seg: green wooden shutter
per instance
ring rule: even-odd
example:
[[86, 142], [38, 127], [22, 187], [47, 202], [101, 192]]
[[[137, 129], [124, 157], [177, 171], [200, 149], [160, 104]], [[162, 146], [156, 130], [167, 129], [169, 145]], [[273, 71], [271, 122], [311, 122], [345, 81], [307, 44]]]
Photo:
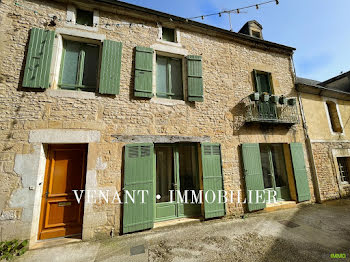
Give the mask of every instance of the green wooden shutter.
[[136, 47], [135, 62], [135, 72], [134, 95], [137, 97], [144, 97], [149, 98], [153, 97], [152, 86], [152, 79], [153, 77], [152, 73], [153, 69], [153, 49], [144, 47]]
[[196, 101], [201, 102], [204, 100], [203, 95], [203, 88], [202, 67], [202, 58], [201, 56], [189, 55], [188, 57], [187, 55], [188, 83], [188, 100], [191, 101]]
[[[221, 154], [221, 149], [219, 144], [203, 143], [201, 145], [202, 164], [203, 176], [203, 189], [204, 215], [205, 219], [217, 217], [221, 217], [225, 215], [225, 208], [224, 199], [221, 199], [221, 203], [219, 203], [219, 195], [218, 190], [224, 190], [223, 183], [222, 165]], [[205, 201], [206, 192], [208, 192], [208, 201]], [[213, 201], [213, 196], [212, 192], [207, 191], [213, 191], [215, 195], [215, 201]]]
[[255, 82], [255, 86], [256, 92], [262, 93], [261, 86], [259, 79], [257, 70], [254, 69], [253, 72], [253, 77]]
[[32, 88], [49, 88], [49, 81], [53, 47], [55, 32], [53, 31], [36, 28], [31, 28], [30, 38], [24, 73], [23, 83], [23, 87]]
[[292, 161], [295, 181], [296, 183], [297, 198], [299, 203], [300, 202], [310, 200], [311, 196], [310, 197], [310, 192], [307, 174], [305, 164], [304, 156], [303, 147], [301, 143], [291, 143], [290, 146]]
[[[266, 207], [266, 203], [256, 203], [257, 201], [256, 194], [256, 190], [264, 190], [263, 174], [261, 161], [259, 144], [251, 144], [247, 143], [242, 145], [242, 153], [244, 173], [245, 181], [246, 195], [248, 210], [251, 211], [263, 209]], [[263, 195], [262, 200], [260, 197], [259, 202], [264, 202], [265, 198], [263, 192], [260, 193]], [[249, 189], [252, 192], [250, 202], [249, 199]]]
[[103, 43], [102, 53], [101, 68], [100, 74], [99, 93], [104, 94], [111, 94], [115, 95], [119, 94], [120, 86], [121, 61], [122, 53], [122, 43], [109, 40], [105, 40]]
[[[133, 232], [151, 228], [153, 227], [154, 195], [153, 189], [154, 157], [154, 148], [153, 144], [130, 144], [125, 146], [124, 169], [124, 182], [123, 227], [123, 233]], [[148, 195], [146, 192], [143, 205], [141, 195], [134, 194], [136, 195], [134, 204], [128, 198], [128, 203], [126, 203], [126, 197], [125, 190], [128, 190], [131, 195], [133, 190], [144, 190], [148, 191]]]

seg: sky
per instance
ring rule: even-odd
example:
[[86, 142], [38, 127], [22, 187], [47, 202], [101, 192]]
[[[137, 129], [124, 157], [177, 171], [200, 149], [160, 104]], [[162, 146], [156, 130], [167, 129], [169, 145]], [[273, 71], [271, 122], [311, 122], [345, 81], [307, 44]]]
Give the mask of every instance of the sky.
[[[238, 32], [245, 23], [250, 20], [257, 20], [263, 27], [263, 39], [296, 48], [294, 56], [294, 60], [297, 76], [323, 81], [350, 70], [350, 31], [347, 27], [350, 21], [350, 0], [279, 0], [279, 6], [273, 3], [261, 6], [258, 10], [254, 8], [244, 10], [238, 14], [231, 15], [233, 31]], [[175, 0], [171, 1], [167, 0], [124, 0], [122, 1], [187, 18], [224, 11], [259, 3], [267, 0]], [[196, 21], [208, 24], [225, 29], [229, 29], [229, 20], [227, 15], [222, 15], [222, 17], [214, 16], [202, 19], [197, 19]]]

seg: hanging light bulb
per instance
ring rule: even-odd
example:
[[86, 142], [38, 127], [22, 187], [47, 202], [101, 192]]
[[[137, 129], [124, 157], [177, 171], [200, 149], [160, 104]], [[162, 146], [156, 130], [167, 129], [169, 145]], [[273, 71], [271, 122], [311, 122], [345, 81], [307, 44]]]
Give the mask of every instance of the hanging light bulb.
[[280, 4], [279, 3], [279, 0], [276, 0], [276, 5]]
[[239, 8], [238, 10], [237, 8], [237, 14], [241, 13], [240, 12]]
[[202, 16], [201, 19], [204, 20], [204, 16]]
[[257, 9], [259, 9], [259, 5], [257, 3], [256, 8]]
[[221, 15], [223, 14], [219, 13], [219, 17], [223, 16]]

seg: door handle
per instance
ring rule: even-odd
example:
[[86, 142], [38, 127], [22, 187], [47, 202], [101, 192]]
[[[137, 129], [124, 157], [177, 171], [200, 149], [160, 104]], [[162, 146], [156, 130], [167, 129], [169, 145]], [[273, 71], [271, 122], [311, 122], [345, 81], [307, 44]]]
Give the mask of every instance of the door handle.
[[47, 200], [48, 196], [49, 192], [47, 191], [46, 190], [45, 197]]

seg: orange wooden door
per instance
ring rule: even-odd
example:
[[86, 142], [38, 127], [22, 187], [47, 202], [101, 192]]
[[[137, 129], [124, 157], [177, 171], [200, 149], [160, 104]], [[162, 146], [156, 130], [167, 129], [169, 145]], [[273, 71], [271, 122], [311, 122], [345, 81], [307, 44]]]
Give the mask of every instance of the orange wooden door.
[[[43, 189], [41, 213], [38, 239], [45, 239], [72, 235], [81, 234], [82, 230], [83, 207], [84, 199], [81, 200], [79, 205], [76, 199], [73, 190], [83, 190], [85, 185], [86, 155], [86, 145], [51, 145], [49, 146], [45, 177]], [[80, 191], [78, 191], [78, 196], [80, 196]]]

